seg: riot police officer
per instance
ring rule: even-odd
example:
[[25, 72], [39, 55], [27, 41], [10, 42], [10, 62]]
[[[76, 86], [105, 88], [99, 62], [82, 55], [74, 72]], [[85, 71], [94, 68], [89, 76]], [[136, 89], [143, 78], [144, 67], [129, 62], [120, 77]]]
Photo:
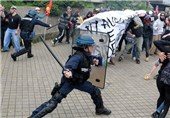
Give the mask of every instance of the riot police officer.
[[35, 19], [36, 13], [30, 10], [26, 16], [21, 20], [20, 27], [21, 32], [20, 35], [24, 42], [24, 44], [25, 48], [22, 49], [16, 53], [11, 54], [12, 59], [13, 59], [15, 62], [17, 57], [26, 53], [28, 53], [27, 56], [29, 58], [33, 57], [33, 54], [31, 52], [31, 44], [32, 40], [35, 35], [35, 33], [33, 31], [35, 25], [40, 25], [46, 27], [51, 27], [51, 23], [50, 25], [42, 22], [41, 21], [36, 19], [36, 17]]
[[93, 64], [98, 65], [98, 60], [94, 58], [95, 59], [91, 59], [91, 53], [93, 49], [94, 41], [89, 35], [85, 34], [83, 34], [78, 37], [76, 41], [76, 45], [72, 48], [76, 50], [76, 51], [67, 61], [65, 65], [65, 69], [63, 71], [63, 75], [60, 86], [58, 91], [55, 92], [51, 99], [41, 105], [33, 111], [31, 116], [27, 118], [40, 118], [51, 112], [56, 108], [58, 103], [60, 103], [62, 99], [66, 97], [73, 89], [76, 89], [89, 93], [95, 105], [96, 114], [99, 115], [104, 114], [102, 115], [107, 115], [111, 114], [111, 111], [108, 109], [104, 107], [100, 89], [91, 84], [89, 81], [86, 80], [89, 78], [90, 75], [91, 65], [93, 61]]

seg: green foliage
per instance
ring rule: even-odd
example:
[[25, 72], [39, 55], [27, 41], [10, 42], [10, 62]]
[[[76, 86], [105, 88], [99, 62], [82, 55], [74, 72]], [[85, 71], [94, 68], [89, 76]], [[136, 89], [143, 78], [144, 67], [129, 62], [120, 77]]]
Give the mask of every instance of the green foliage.
[[[84, 2], [77, 0], [72, 1], [66, 0], [68, 1], [56, 0], [58, 1], [53, 1], [53, 5], [51, 11], [51, 15], [54, 16], [60, 16], [65, 10], [67, 6], [69, 6], [73, 8], [94, 8], [98, 7], [98, 8], [102, 7], [106, 8], [109, 7], [113, 9], [114, 10], [119, 10], [128, 9], [137, 10], [142, 9], [146, 10], [146, 9], [150, 10], [152, 7], [150, 6], [149, 5], [147, 9], [146, 2], [147, 1], [137, 0], [139, 1], [134, 0], [122, 1], [106, 1], [102, 3], [98, 4], [95, 4], [91, 2]], [[49, 1], [49, 0], [44, 1], [28, 0], [19, 0], [21, 1], [13, 0], [4, 0], [0, 2], [5, 6], [7, 11], [9, 10], [9, 9], [12, 5], [19, 6], [36, 6], [40, 7], [45, 8]]]
[[108, 1], [104, 2], [104, 5], [107, 7], [109, 7], [115, 10], [121, 10], [125, 9], [140, 10], [141, 9], [146, 10], [146, 9], [150, 10], [151, 8], [150, 4], [147, 9], [146, 1], [138, 0], [139, 1], [134, 0], [130, 0], [128, 1]]
[[[93, 3], [89, 2], [80, 2], [79, 0], [69, 1], [65, 1], [59, 0], [61, 1], [53, 1], [53, 3], [51, 11], [51, 15], [54, 16], [60, 16], [63, 11], [64, 10], [65, 10], [67, 6], [69, 6], [73, 8], [95, 8], [95, 5]], [[40, 7], [45, 8], [49, 1], [50, 0], [42, 1], [26, 0], [19, 0], [21, 1], [13, 0], [5, 0], [7, 1], [2, 1], [1, 4], [3, 4], [6, 8], [8, 11], [9, 9], [12, 5], [19, 6], [36, 6]]]

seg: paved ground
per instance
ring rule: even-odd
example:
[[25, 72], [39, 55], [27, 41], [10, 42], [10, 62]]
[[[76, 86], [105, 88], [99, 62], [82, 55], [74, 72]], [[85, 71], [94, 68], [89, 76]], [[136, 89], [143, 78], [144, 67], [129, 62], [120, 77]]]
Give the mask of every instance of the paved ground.
[[[110, 65], [108, 66], [105, 89], [102, 90], [103, 99], [106, 106], [112, 110], [112, 114], [109, 116], [95, 116], [95, 108], [89, 95], [79, 91], [75, 90], [69, 94], [67, 98], [62, 101], [54, 111], [46, 116], [45, 118], [150, 118], [151, 113], [153, 113], [155, 109], [156, 105], [156, 101], [158, 97], [158, 94], [154, 79], [147, 81], [142, 78], [151, 68], [153, 64], [157, 57], [151, 57], [149, 62], [144, 62], [144, 56], [142, 56], [140, 65], [136, 64], [128, 55], [126, 59], [122, 62], [117, 62], [116, 60], [116, 65]], [[36, 57], [29, 59], [24, 55], [19, 57], [15, 63], [10, 57], [13, 50], [11, 48], [10, 52], [5, 53], [1, 53], [2, 58], [1, 63], [1, 83], [2, 87], [1, 91], [2, 95], [1, 103], [2, 107], [2, 118], [25, 118], [30, 115], [32, 110], [42, 103], [47, 100], [51, 97], [50, 92], [54, 85], [54, 81], [60, 81], [61, 73], [61, 68], [48, 51], [42, 42], [33, 45], [33, 53]], [[63, 63], [66, 61], [67, 57], [71, 52], [71, 45], [65, 44], [58, 45], [53, 48], [48, 40], [47, 42], [51, 48], [61, 61]], [[167, 117], [170, 118], [170, 112]]]

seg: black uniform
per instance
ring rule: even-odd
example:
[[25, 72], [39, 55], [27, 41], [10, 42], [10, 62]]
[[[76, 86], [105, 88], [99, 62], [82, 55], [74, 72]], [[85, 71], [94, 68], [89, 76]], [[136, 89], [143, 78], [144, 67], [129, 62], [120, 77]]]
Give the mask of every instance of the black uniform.
[[17, 57], [23, 54], [28, 53], [27, 56], [29, 58], [33, 57], [33, 56], [31, 52], [31, 44], [32, 40], [35, 35], [35, 31], [34, 33], [33, 30], [35, 25], [40, 25], [46, 27], [51, 27], [48, 24], [44, 23], [29, 15], [26, 15], [22, 20], [20, 24], [21, 33], [20, 34], [21, 38], [23, 39], [25, 48], [22, 49], [18, 52], [11, 55], [11, 57], [12, 57], [14, 61], [16, 61], [16, 57]]
[[100, 90], [96, 87], [92, 85], [93, 84], [87, 81], [85, 81], [89, 78], [90, 74], [91, 66], [90, 68], [91, 63], [91, 59], [89, 54], [87, 52], [83, 51], [78, 51], [66, 62], [65, 67], [65, 68], [70, 70], [72, 73], [72, 78], [67, 78], [63, 76], [62, 78], [60, 88], [59, 86], [58, 91], [54, 92], [52, 98], [48, 101], [42, 104], [32, 112], [32, 115], [28, 118], [40, 118], [53, 111], [61, 101], [64, 98], [74, 89], [79, 89], [77, 90], [83, 91], [89, 93], [93, 101], [93, 102], [96, 106], [96, 114], [103, 114], [108, 115], [112, 112], [111, 111], [105, 108], [103, 104], [103, 100], [102, 99]]

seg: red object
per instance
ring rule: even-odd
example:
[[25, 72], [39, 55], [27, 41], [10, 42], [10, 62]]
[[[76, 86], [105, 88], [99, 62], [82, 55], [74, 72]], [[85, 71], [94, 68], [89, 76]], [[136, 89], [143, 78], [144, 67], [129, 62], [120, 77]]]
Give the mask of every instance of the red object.
[[68, 26], [71, 27], [73, 26], [73, 24], [70, 20], [70, 22], [68, 22]]
[[157, 4], [155, 11], [155, 12], [158, 16], [159, 10], [159, 8]]
[[50, 13], [52, 6], [52, 0], [50, 0], [47, 6], [46, 7], [46, 15], [49, 16], [50, 14]]

